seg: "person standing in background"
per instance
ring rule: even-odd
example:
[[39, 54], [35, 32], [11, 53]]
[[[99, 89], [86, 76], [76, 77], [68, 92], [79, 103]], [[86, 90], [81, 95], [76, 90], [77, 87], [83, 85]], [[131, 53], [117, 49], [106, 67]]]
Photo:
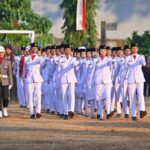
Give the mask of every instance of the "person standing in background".
[[[5, 55], [6, 59], [8, 59], [11, 63], [12, 69], [12, 71], [15, 63], [15, 58], [12, 52], [12, 48], [13, 49], [11, 45], [9, 44], [8, 44], [4, 46], [6, 52]], [[14, 92], [16, 88], [14, 85], [10, 91], [9, 89], [9, 99], [13, 100], [16, 99], [15, 92]], [[13, 75], [13, 79], [15, 82], [15, 78]]]
[[142, 67], [144, 68], [142, 68], [146, 82], [144, 84], [144, 95], [146, 96], [150, 96], [150, 58], [146, 56], [145, 55], [146, 64], [147, 65]]
[[7, 59], [9, 59], [11, 62], [12, 68], [13, 68], [15, 60], [14, 56], [12, 52], [12, 48], [11, 45], [7, 45], [5, 46], [6, 54], [5, 55]]
[[9, 101], [9, 90], [11, 89], [13, 85], [12, 70], [11, 62], [9, 61], [5, 55], [5, 50], [3, 46], [0, 46], [0, 118], [2, 118], [2, 116], [7, 117], [8, 115], [7, 109]]

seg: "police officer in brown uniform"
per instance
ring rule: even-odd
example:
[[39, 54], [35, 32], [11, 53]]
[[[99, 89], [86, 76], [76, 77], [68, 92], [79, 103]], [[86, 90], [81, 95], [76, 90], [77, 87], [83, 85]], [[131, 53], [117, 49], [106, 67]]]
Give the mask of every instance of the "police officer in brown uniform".
[[9, 101], [9, 89], [11, 89], [13, 84], [12, 74], [12, 70], [11, 61], [6, 58], [5, 55], [5, 50], [3, 46], [0, 46], [0, 118], [2, 118], [2, 116], [7, 117], [8, 115], [7, 109]]

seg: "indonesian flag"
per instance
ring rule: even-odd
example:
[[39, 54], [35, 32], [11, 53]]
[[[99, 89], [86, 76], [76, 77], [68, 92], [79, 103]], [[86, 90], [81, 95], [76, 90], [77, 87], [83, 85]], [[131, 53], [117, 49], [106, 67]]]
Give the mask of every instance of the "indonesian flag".
[[85, 30], [86, 26], [86, 0], [77, 0], [77, 6], [76, 21], [76, 30]]

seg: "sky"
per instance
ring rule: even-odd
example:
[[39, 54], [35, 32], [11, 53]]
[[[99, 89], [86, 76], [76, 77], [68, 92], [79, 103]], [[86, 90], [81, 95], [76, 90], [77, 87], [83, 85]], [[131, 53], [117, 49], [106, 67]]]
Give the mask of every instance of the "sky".
[[[105, 21], [108, 23], [117, 23], [117, 30], [115, 31], [108, 31], [106, 32], [107, 36], [107, 38], [114, 39], [124, 39], [130, 36], [131, 36], [132, 32], [137, 30], [139, 34], [142, 34], [145, 30], [149, 30], [150, 28], [150, 10], [149, 8], [150, 4], [150, 0], [99, 0], [99, 4], [97, 10], [97, 14], [95, 18], [95, 19], [97, 26], [98, 35], [100, 38], [100, 27], [101, 29], [100, 23], [101, 21]], [[34, 11], [42, 16], [46, 16], [53, 22], [53, 26], [50, 32], [54, 34], [55, 37], [63, 38], [63, 34], [61, 32], [61, 28], [63, 25], [64, 20], [63, 19], [63, 12], [64, 11], [59, 8], [59, 4], [63, 1], [61, 0], [32, 0], [32, 7]]]

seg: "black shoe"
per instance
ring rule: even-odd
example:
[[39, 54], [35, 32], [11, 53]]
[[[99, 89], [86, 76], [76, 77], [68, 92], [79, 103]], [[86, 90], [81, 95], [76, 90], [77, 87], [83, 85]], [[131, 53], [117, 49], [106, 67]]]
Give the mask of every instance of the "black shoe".
[[64, 117], [64, 114], [60, 114], [59, 117], [62, 118]]
[[140, 111], [140, 118], [144, 118], [147, 114], [147, 111]]
[[100, 119], [100, 115], [98, 113], [97, 118], [98, 119]]
[[106, 119], [109, 119], [110, 118], [110, 114], [108, 114], [107, 116], [106, 114]]
[[102, 118], [100, 114], [99, 116], [99, 120], [102, 121], [104, 120], [103, 116]]
[[74, 117], [74, 113], [70, 111], [71, 112], [68, 112], [70, 118], [73, 118]]
[[40, 113], [36, 113], [36, 118], [40, 118], [41, 116], [41, 114]]
[[95, 116], [93, 115], [92, 114], [91, 119], [95, 119]]
[[103, 121], [104, 121], [104, 118], [101, 118], [98, 120]]
[[60, 113], [58, 111], [57, 116], [60, 116]]
[[136, 117], [132, 117], [132, 120], [135, 121], [138, 119]]
[[129, 115], [127, 114], [125, 114], [124, 118], [129, 118]]
[[53, 111], [49, 114], [54, 115], [55, 115], [55, 111]]
[[68, 120], [69, 119], [68, 115], [64, 115], [64, 120]]
[[110, 117], [114, 117], [112, 116], [114, 115], [115, 111], [113, 111], [110, 113]]
[[121, 116], [121, 114], [117, 114], [116, 117], [116, 118], [120, 118]]
[[31, 119], [35, 119], [35, 115], [33, 113], [30, 117]]
[[25, 106], [21, 105], [20, 108], [27, 108], [27, 106]]
[[122, 102], [120, 102], [121, 108], [123, 108], [123, 106]]
[[50, 109], [47, 109], [47, 113], [50, 113]]

